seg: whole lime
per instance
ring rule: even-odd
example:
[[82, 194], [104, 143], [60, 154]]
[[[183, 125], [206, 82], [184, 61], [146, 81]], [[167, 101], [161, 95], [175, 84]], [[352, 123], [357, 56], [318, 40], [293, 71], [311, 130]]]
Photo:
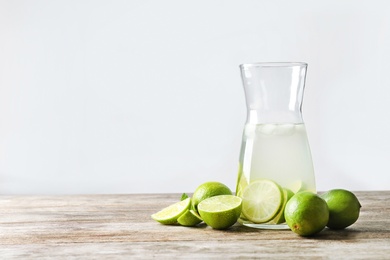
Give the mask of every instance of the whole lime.
[[325, 201], [318, 195], [308, 191], [303, 191], [295, 194], [287, 203], [285, 207], [285, 219], [287, 224], [291, 230], [299, 235], [304, 236], [310, 236], [315, 234], [323, 230], [328, 222], [329, 216], [329, 212], [328, 207]]
[[329, 220], [327, 226], [332, 229], [343, 229], [351, 225], [356, 222], [359, 216], [361, 205], [359, 201], [355, 195], [351, 192], [347, 190], [341, 189], [333, 189], [321, 195], [321, 196], [326, 202], [328, 206], [329, 210]]
[[202, 201], [206, 199], [214, 196], [223, 195], [232, 195], [232, 191], [225, 185], [223, 183], [217, 182], [206, 182], [197, 187], [197, 188], [193, 194], [191, 201], [192, 201], [192, 207], [194, 211], [198, 212], [198, 204]]

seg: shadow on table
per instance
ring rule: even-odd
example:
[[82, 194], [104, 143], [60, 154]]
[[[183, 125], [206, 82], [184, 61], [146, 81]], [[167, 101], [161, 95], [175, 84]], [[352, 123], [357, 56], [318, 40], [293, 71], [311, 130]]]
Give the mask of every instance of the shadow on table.
[[[345, 229], [339, 230], [334, 230], [326, 228], [320, 232], [313, 236], [306, 237], [302, 237], [293, 233], [290, 229], [280, 230], [264, 229], [260, 229], [244, 226], [237, 223], [229, 228], [225, 230], [218, 230], [219, 232], [228, 233], [226, 234], [243, 233], [251, 234], [258, 233], [266, 233], [270, 235], [274, 232], [278, 234], [276, 237], [280, 236], [282, 232], [286, 234], [292, 238], [297, 238], [317, 240], [342, 240], [344, 241], [360, 239], [366, 239], [375, 234], [375, 238], [390, 238], [390, 229], [387, 227], [383, 227], [381, 228], [373, 226], [367, 227], [349, 227]], [[202, 229], [212, 229], [204, 223], [201, 223], [196, 227]]]
[[289, 230], [274, 230], [258, 229], [244, 226], [240, 225], [235, 225], [228, 229], [223, 232], [233, 233], [237, 232], [242, 233], [257, 233], [266, 232], [269, 234], [273, 232], [276, 232], [280, 234], [280, 232], [285, 232], [289, 234], [293, 237], [297, 237], [305, 239], [322, 240], [341, 240], [346, 241], [351, 240], [355, 240], [358, 238], [362, 238], [362, 239], [366, 238], [370, 234], [375, 233], [377, 237], [390, 238], [390, 230], [386, 229], [376, 230], [369, 228], [362, 228], [364, 229], [356, 228], [348, 228], [340, 230], [334, 230], [326, 228], [317, 234], [313, 236], [306, 237], [302, 237], [296, 234]]
[[305, 237], [309, 239], [320, 240], [344, 240], [342, 241], [350, 240], [354, 240], [364, 232], [360, 230], [356, 229], [350, 229], [334, 230], [326, 228], [319, 233], [311, 237]]
[[336, 239], [344, 240], [352, 240], [357, 238], [366, 239], [372, 237], [374, 233], [375, 234], [375, 238], [386, 238], [386, 239], [390, 238], [390, 230], [387, 228], [378, 229], [374, 227], [368, 227], [364, 228], [348, 228], [340, 230], [334, 230], [326, 228], [315, 236], [311, 237], [312, 239], [329, 240], [338, 240]]
[[[215, 230], [213, 231], [217, 231], [229, 233], [238, 233], [236, 232], [243, 233], [256, 233], [261, 232], [261, 229], [251, 228], [237, 223], [231, 227], [227, 229], [221, 230]], [[206, 224], [207, 223], [202, 222], [202, 223], [197, 225], [195, 228], [206, 229], [213, 229]]]

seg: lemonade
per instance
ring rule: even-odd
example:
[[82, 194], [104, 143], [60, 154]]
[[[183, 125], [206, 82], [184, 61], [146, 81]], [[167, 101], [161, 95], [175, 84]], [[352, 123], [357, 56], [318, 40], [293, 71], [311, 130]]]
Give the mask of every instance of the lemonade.
[[[242, 197], [248, 185], [259, 180], [271, 180], [284, 189], [288, 189], [295, 193], [299, 191], [306, 190], [316, 192], [313, 165], [305, 127], [303, 123], [297, 124], [246, 124], [244, 129], [239, 164], [239, 170], [236, 191], [237, 196]], [[248, 225], [256, 227], [257, 224], [265, 224], [252, 221], [242, 214], [238, 222]], [[267, 221], [267, 224], [278, 223], [272, 219]], [[280, 196], [285, 197], [282, 192]], [[275, 217], [280, 216], [280, 214], [276, 214]], [[283, 200], [281, 204], [286, 204]], [[262, 225], [257, 227], [263, 227]]]

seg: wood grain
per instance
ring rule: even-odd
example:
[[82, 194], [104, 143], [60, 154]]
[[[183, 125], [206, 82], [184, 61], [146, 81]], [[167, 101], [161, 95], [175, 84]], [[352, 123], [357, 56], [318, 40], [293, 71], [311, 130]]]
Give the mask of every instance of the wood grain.
[[150, 217], [151, 214], [180, 199], [180, 194], [150, 194], [104, 195], [40, 196], [0, 196], [0, 259], [121, 259], [180, 258], [194, 259], [203, 258], [209, 259], [266, 258], [342, 259], [390, 259], [390, 191], [368, 191], [366, 192], [355, 192], [362, 205], [360, 218], [353, 226], [341, 231], [334, 231], [326, 229], [313, 238], [302, 238], [287, 230], [261, 230], [244, 227], [238, 224], [225, 231], [218, 231], [204, 225], [193, 228], [177, 226], [165, 226], [153, 221]]

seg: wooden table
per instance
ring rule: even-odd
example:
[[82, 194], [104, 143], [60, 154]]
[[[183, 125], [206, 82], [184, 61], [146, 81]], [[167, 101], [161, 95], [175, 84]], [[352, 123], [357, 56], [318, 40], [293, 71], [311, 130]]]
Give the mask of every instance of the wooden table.
[[225, 231], [214, 230], [204, 225], [194, 228], [161, 225], [150, 218], [151, 214], [180, 199], [180, 194], [149, 194], [103, 195], [37, 196], [0, 196], [0, 259], [49, 259], [115, 259], [184, 258], [190, 259], [257, 258], [290, 259], [306, 258], [311, 259], [390, 259], [390, 191], [374, 191], [370, 192], [355, 192], [362, 205], [361, 215], [358, 221], [350, 227], [341, 231], [324, 230], [319, 235], [312, 238], [302, 238], [288, 230], [259, 230], [236, 225]]

